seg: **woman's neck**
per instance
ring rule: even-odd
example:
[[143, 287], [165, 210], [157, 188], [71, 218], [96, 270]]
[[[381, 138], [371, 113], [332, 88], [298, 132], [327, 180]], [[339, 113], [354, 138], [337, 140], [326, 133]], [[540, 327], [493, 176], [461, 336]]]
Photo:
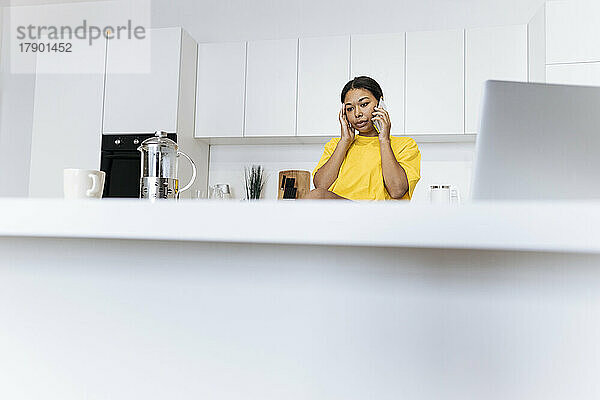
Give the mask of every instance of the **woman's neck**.
[[379, 135], [377, 131], [373, 128], [371, 131], [363, 133], [364, 132], [360, 132], [359, 135], [359, 136], [370, 137], [374, 137]]

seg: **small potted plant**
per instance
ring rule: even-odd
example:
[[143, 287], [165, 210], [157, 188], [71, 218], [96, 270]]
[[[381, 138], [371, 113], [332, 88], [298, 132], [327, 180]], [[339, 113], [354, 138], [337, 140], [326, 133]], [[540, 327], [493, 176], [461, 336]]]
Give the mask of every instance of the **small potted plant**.
[[265, 178], [264, 167], [260, 165], [252, 165], [252, 166], [244, 168], [245, 172], [244, 177], [245, 179], [246, 197], [247, 200], [255, 200], [260, 199], [265, 182]]

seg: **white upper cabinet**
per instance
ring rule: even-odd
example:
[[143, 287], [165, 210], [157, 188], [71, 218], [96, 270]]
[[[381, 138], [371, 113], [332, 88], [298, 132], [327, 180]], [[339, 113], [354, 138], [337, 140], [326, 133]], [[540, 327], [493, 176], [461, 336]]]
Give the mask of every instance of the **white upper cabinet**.
[[245, 136], [294, 136], [296, 132], [297, 65], [298, 43], [297, 38], [287, 40], [273, 40], [248, 42], [247, 57], [245, 124]]
[[336, 37], [313, 38], [300, 38], [299, 43], [298, 96], [297, 127], [297, 136], [336, 136], [340, 134], [339, 113], [341, 109], [340, 95], [343, 87], [349, 79], [350, 49], [350, 36], [334, 36]]
[[590, 86], [600, 86], [600, 63], [584, 63], [582, 64], [572, 64], [548, 65], [546, 74], [548, 83]]
[[410, 134], [426, 134], [430, 133], [449, 134], [464, 134], [464, 30], [453, 30], [451, 31], [407, 32], [406, 51], [407, 56], [406, 71], [406, 132]]
[[527, 81], [528, 73], [527, 59], [528, 55], [527, 38], [527, 25], [475, 29], [466, 30], [466, 97], [465, 101], [466, 107], [466, 133], [477, 133], [478, 129], [480, 107], [483, 93], [483, 87], [486, 80], [496, 80]]
[[[147, 29], [147, 38], [143, 40], [109, 40], [107, 51], [107, 65], [103, 128], [103, 133], [151, 133], [157, 130], [162, 130], [173, 133], [177, 132], [178, 123], [180, 79], [190, 84], [190, 77], [180, 77], [182, 53], [182, 30], [178, 28]], [[190, 48], [195, 54], [196, 46], [194, 42], [192, 46], [184, 46], [184, 49]], [[195, 57], [188, 57], [191, 61], [195, 63]], [[193, 111], [188, 118], [193, 118]]]
[[546, 2], [546, 21], [547, 27], [546, 38], [547, 64], [561, 63], [594, 62], [600, 61], [600, 0], [562, 0]]
[[405, 42], [406, 38], [404, 33], [399, 34], [367, 35], [352, 35], [351, 40], [351, 78], [365, 75], [373, 78], [379, 83], [383, 90], [384, 98], [392, 124], [391, 134], [404, 134], [404, 117], [405, 67]]
[[246, 42], [236, 43], [209, 43], [199, 44], [198, 51], [197, 87], [196, 96], [196, 122], [195, 137], [199, 138], [214, 137], [242, 137], [244, 130], [244, 97], [246, 73]]

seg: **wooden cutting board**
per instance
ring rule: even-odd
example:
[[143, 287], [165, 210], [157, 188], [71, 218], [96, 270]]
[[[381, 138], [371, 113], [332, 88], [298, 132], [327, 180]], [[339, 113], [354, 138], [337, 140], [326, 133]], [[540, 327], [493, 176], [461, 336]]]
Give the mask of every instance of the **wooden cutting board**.
[[288, 170], [284, 171], [279, 171], [279, 182], [278, 199], [297, 199], [302, 197], [310, 191], [310, 172], [302, 170]]

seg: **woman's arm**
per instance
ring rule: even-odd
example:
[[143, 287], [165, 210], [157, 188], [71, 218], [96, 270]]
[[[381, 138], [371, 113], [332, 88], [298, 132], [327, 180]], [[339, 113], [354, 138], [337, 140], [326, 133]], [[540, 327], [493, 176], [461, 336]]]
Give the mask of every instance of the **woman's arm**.
[[389, 115], [385, 109], [376, 107], [373, 113], [373, 120], [377, 120], [381, 122], [383, 126], [383, 131], [378, 135], [379, 141], [384, 185], [390, 196], [394, 199], [400, 199], [405, 195], [409, 188], [408, 181], [406, 173], [402, 167], [398, 162], [392, 150], [390, 134], [391, 130], [391, 123]]
[[313, 180], [315, 188], [319, 188], [328, 189], [338, 177], [341, 165], [351, 144], [352, 143], [342, 139], [338, 143], [334, 152], [327, 162], [315, 173]]
[[354, 130], [348, 122], [343, 104], [338, 116], [340, 124], [340, 130], [341, 137], [334, 152], [327, 162], [316, 172], [313, 178], [314, 187], [328, 189], [338, 177], [340, 168], [345, 158], [347, 152], [355, 138], [355, 134]]
[[383, 176], [385, 188], [393, 199], [400, 199], [405, 195], [409, 188], [407, 176], [401, 165], [397, 162], [391, 146], [391, 141], [380, 141], [380, 148], [382, 167]]

